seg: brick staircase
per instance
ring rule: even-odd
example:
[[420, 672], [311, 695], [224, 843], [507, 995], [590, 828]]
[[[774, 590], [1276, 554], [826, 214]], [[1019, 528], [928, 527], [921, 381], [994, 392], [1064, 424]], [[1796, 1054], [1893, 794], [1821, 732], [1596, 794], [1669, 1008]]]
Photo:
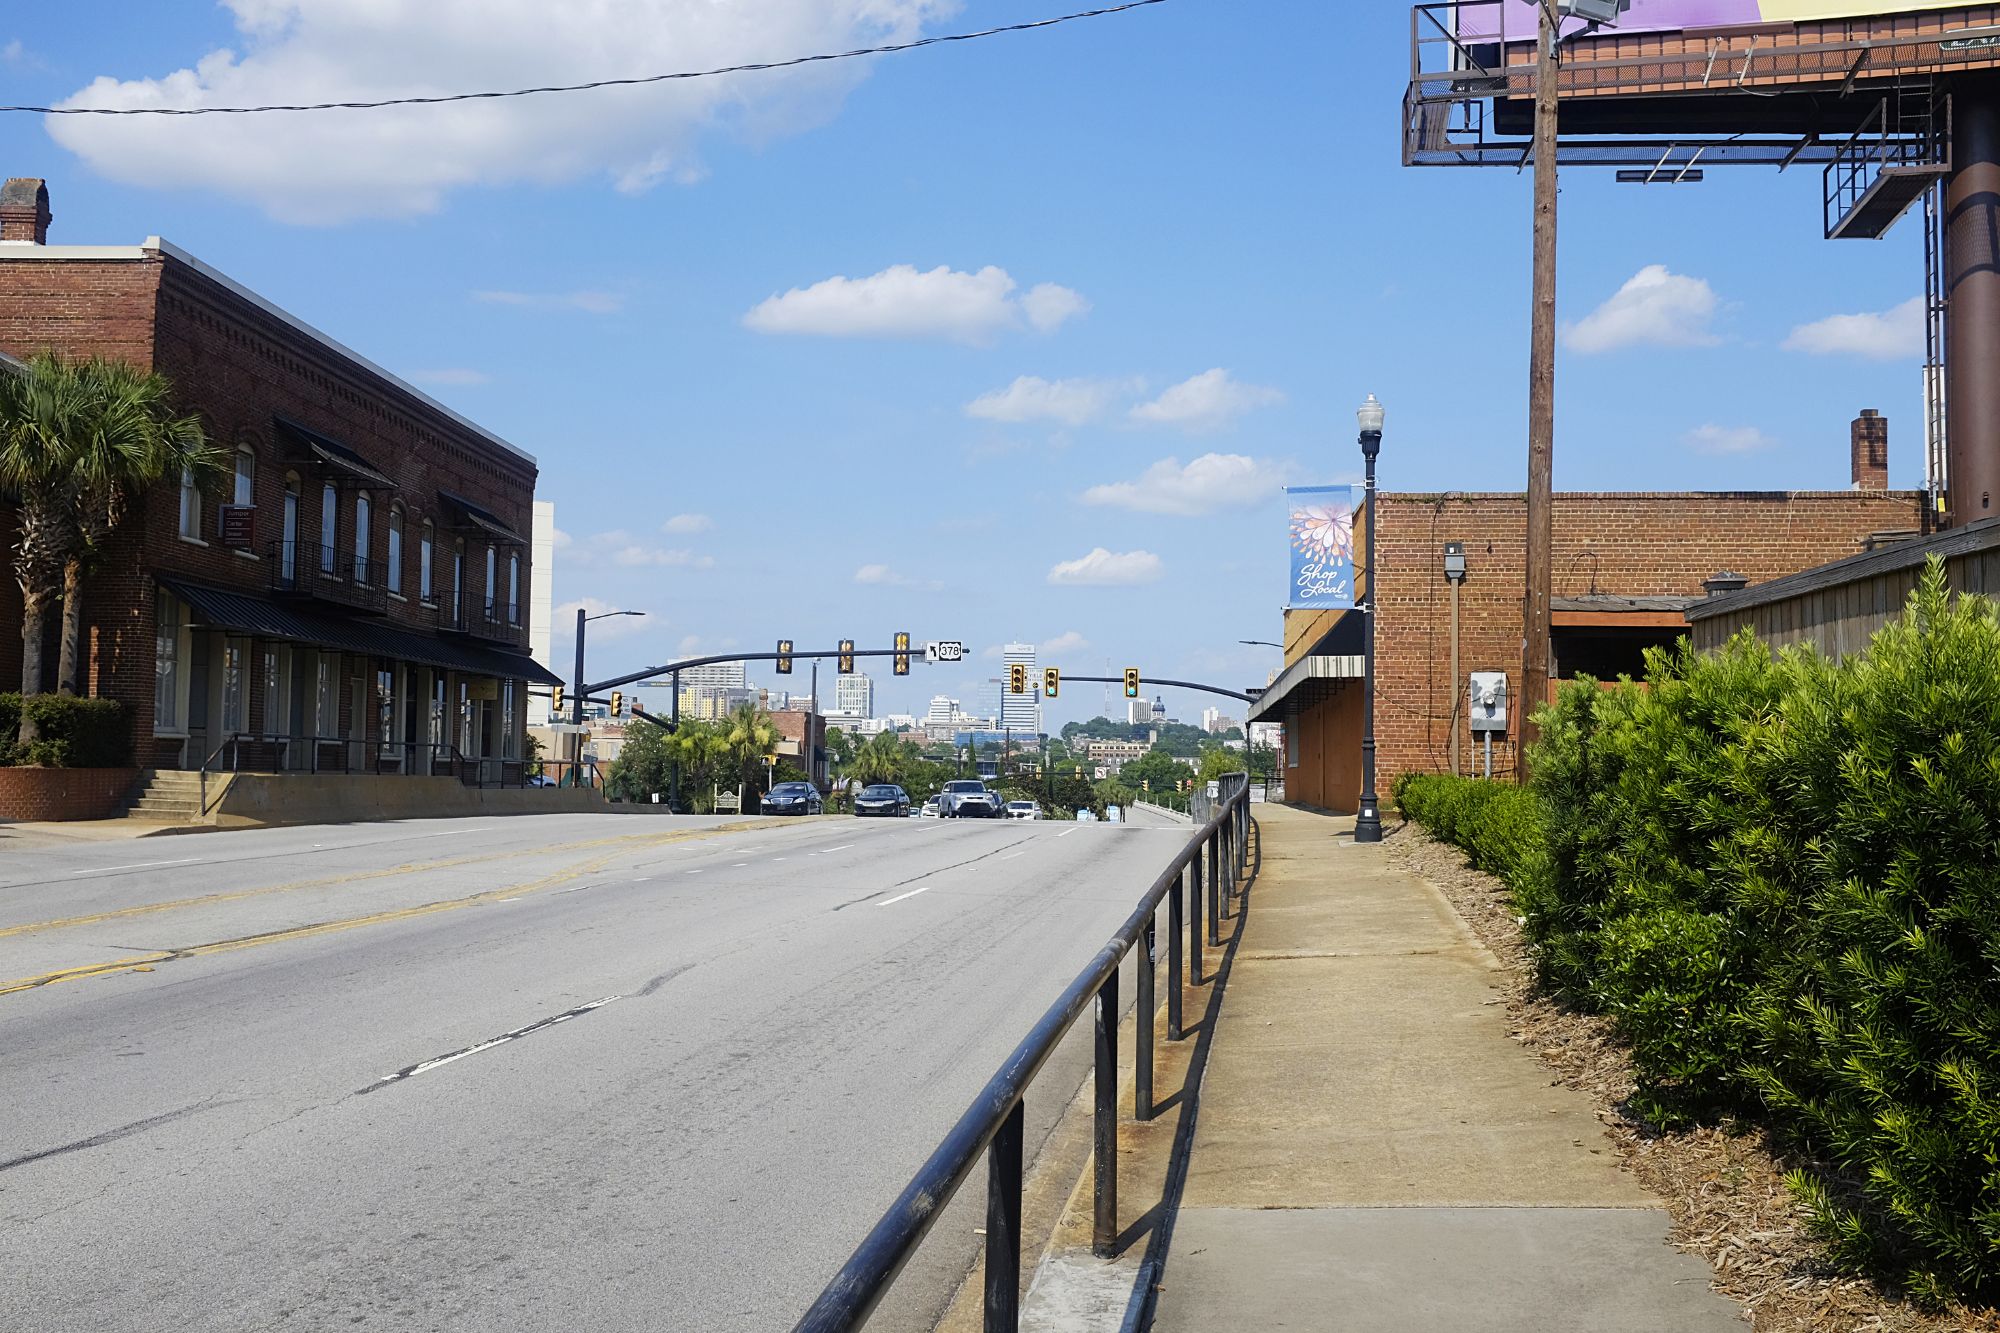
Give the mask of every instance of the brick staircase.
[[145, 773], [132, 801], [125, 813], [126, 818], [144, 822], [183, 825], [202, 822], [200, 773], [172, 770], [152, 770]]

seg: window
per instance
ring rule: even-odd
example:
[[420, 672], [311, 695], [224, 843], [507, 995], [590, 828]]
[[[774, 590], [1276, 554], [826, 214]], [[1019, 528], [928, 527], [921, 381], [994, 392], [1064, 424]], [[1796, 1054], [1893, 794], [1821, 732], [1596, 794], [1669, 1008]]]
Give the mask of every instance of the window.
[[510, 554], [508, 580], [508, 624], [519, 625], [520, 621], [518, 596], [519, 588], [519, 554]]
[[178, 649], [180, 636], [178, 606], [172, 595], [161, 593], [156, 595], [156, 673], [155, 732], [177, 732], [180, 728], [179, 696], [180, 692], [180, 666]]
[[191, 540], [200, 540], [200, 496], [191, 470], [183, 468], [180, 486], [179, 532], [182, 537]]
[[235, 456], [235, 475], [233, 503], [238, 506], [251, 506], [255, 505], [254, 486], [255, 462], [253, 453], [248, 446], [239, 446]]
[[395, 696], [393, 671], [379, 667], [376, 673], [376, 700], [378, 719], [377, 739], [382, 742], [384, 754], [388, 754], [395, 734], [394, 721], [394, 708]]
[[283, 503], [281, 542], [280, 554], [282, 583], [286, 588], [292, 587], [296, 576], [299, 506], [299, 480], [295, 473], [286, 475]]
[[364, 585], [370, 583], [369, 556], [371, 544], [370, 500], [366, 492], [357, 492], [355, 500], [355, 515], [353, 561], [353, 576], [356, 583]]
[[274, 737], [283, 734], [285, 714], [280, 652], [275, 648], [266, 646], [263, 655], [264, 696], [263, 706], [264, 735]]
[[465, 553], [463, 539], [459, 538], [454, 541], [451, 573], [450, 604], [451, 619], [454, 624], [463, 624], [463, 605], [462, 601]]
[[248, 730], [248, 696], [245, 675], [247, 649], [244, 640], [232, 638], [224, 642], [222, 668], [221, 715], [222, 731], [225, 736], [238, 735]]
[[314, 719], [314, 733], [316, 737], [336, 738], [338, 731], [337, 654], [322, 652], [317, 657], [316, 691]]
[[484, 606], [486, 618], [490, 621], [495, 619], [496, 571], [497, 550], [490, 545], [486, 548], [485, 559], [485, 589]]
[[320, 572], [331, 575], [335, 572], [335, 549], [337, 542], [337, 490], [333, 484], [325, 483], [322, 492], [320, 543]]
[[434, 532], [432, 523], [427, 520], [422, 525], [420, 541], [419, 580], [420, 599], [427, 603], [434, 601], [433, 562]]
[[400, 505], [391, 504], [388, 521], [388, 538], [386, 583], [389, 593], [400, 594], [402, 590], [402, 579], [401, 568], [403, 560], [402, 544], [404, 516]]

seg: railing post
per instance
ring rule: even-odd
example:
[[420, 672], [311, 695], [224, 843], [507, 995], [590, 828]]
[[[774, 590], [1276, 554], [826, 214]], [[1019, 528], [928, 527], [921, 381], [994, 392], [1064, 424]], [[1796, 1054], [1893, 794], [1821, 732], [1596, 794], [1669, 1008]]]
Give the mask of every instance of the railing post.
[[1223, 921], [1230, 917], [1232, 908], [1231, 899], [1234, 881], [1234, 855], [1233, 851], [1234, 837], [1233, 817], [1224, 819], [1218, 830], [1218, 835], [1221, 841], [1221, 861], [1225, 869], [1221, 892], [1218, 896], [1218, 915]]
[[1149, 1122], [1153, 1117], [1153, 1065], [1156, 1011], [1155, 919], [1149, 916], [1140, 938], [1137, 956], [1137, 999], [1135, 1019], [1135, 1119]]
[[1203, 927], [1204, 912], [1203, 907], [1204, 866], [1206, 843], [1198, 842], [1189, 864], [1190, 876], [1190, 896], [1188, 905], [1189, 983], [1200, 986], [1204, 980]]
[[1168, 1039], [1177, 1042], [1183, 1040], [1183, 998], [1184, 978], [1183, 955], [1184, 904], [1188, 874], [1184, 868], [1168, 897], [1169, 912], [1168, 933], [1169, 978], [1168, 1013]]
[[1220, 924], [1219, 899], [1223, 884], [1222, 873], [1223, 834], [1219, 826], [1211, 837], [1206, 859], [1208, 876], [1207, 929], [1207, 944], [1217, 947], [1220, 943]]
[[1020, 1276], [1021, 1224], [1023, 1180], [1024, 1103], [1017, 1102], [1003, 1121], [988, 1149], [989, 1180], [987, 1201], [984, 1333], [1018, 1333]]
[[1095, 1026], [1095, 1057], [1094, 1160], [1094, 1206], [1093, 1253], [1102, 1259], [1115, 1256], [1118, 1232], [1117, 1187], [1117, 1053], [1116, 1034], [1119, 1018], [1119, 971], [1112, 969], [1098, 990]]

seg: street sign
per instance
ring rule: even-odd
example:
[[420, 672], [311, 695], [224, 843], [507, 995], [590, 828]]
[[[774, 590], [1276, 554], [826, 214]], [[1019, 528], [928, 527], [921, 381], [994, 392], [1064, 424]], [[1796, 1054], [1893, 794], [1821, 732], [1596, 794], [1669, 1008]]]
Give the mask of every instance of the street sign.
[[954, 662], [962, 661], [964, 657], [964, 644], [959, 641], [927, 641], [925, 648], [925, 658], [927, 663]]

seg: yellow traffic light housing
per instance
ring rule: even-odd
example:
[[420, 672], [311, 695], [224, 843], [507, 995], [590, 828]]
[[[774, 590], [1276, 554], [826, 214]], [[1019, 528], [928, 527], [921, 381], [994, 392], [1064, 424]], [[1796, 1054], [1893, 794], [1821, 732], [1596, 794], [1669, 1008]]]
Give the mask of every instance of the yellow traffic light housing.
[[624, 699], [622, 691], [614, 690], [610, 698], [610, 714], [614, 717], [623, 716]]
[[565, 695], [564, 686], [558, 682], [552, 689], [551, 716], [560, 719], [564, 709]]
[[853, 674], [855, 670], [855, 641], [851, 639], [841, 639], [839, 643], [838, 670], [839, 674]]
[[1024, 694], [1028, 692], [1027, 687], [1026, 668], [1025, 664], [1017, 663], [1011, 665], [1009, 669], [1009, 693], [1016, 694]]
[[1124, 697], [1135, 700], [1141, 696], [1140, 679], [1140, 670], [1135, 667], [1127, 667], [1124, 672]]
[[1052, 699], [1059, 697], [1060, 681], [1060, 670], [1056, 667], [1048, 667], [1044, 669], [1043, 682], [1044, 697]]
[[782, 675], [789, 675], [793, 673], [793, 655], [794, 641], [789, 639], [782, 639], [777, 642], [777, 655], [775, 667], [776, 673]]
[[910, 648], [912, 639], [908, 632], [897, 632], [894, 638], [895, 655], [893, 661], [893, 674], [897, 676], [906, 676], [910, 674], [911, 664]]

